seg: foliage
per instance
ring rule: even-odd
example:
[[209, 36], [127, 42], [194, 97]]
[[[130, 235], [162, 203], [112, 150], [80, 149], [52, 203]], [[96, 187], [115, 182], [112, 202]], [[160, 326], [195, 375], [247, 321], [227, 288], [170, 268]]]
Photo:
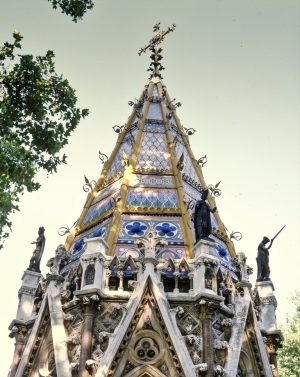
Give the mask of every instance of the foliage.
[[81, 19], [86, 12], [88, 10], [92, 9], [95, 3], [91, 0], [47, 0], [51, 2], [54, 9], [60, 8], [62, 12], [70, 16], [71, 16], [73, 21], [76, 22]]
[[71, 88], [67, 80], [55, 72], [54, 55], [53, 51], [47, 51], [45, 56], [16, 55], [16, 50], [21, 48], [22, 36], [15, 31], [13, 44], [6, 42], [0, 49], [0, 210], [0, 250], [11, 226], [10, 214], [18, 209], [19, 198], [27, 188], [29, 192], [37, 190], [40, 186], [34, 179], [39, 168], [49, 173], [56, 172], [58, 165], [66, 162], [66, 156], [58, 154], [67, 143], [70, 135], [76, 128], [80, 120], [88, 114], [88, 109], [81, 110], [75, 106], [77, 101], [74, 89]]
[[282, 349], [278, 352], [279, 370], [279, 375], [282, 377], [300, 377], [300, 292], [299, 290], [293, 298], [292, 296], [292, 302], [294, 303], [296, 311], [290, 321], [288, 330], [284, 331], [284, 335], [285, 339]]

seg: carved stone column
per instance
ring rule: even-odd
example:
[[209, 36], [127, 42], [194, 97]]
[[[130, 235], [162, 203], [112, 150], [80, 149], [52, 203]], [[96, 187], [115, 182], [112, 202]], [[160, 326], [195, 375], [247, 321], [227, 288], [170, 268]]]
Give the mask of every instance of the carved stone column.
[[13, 321], [9, 328], [11, 331], [10, 335], [8, 335], [12, 338], [15, 337], [15, 347], [13, 359], [11, 366], [10, 371], [9, 377], [14, 377], [16, 373], [22, 354], [27, 340], [28, 327], [24, 324], [23, 325], [19, 322], [17, 321]]
[[119, 271], [117, 275], [118, 275], [119, 279], [119, 285], [118, 289], [119, 291], [123, 291], [124, 289], [123, 285], [124, 275], [123, 271]]
[[175, 282], [175, 287], [173, 291], [173, 293], [177, 293], [175, 294], [179, 293], [178, 285], [179, 275], [180, 274], [176, 273], [174, 274]]
[[280, 330], [278, 330], [272, 333], [266, 334], [266, 347], [268, 354], [270, 363], [273, 368], [272, 372], [274, 377], [279, 377], [278, 371], [277, 360], [277, 350], [282, 347], [283, 338], [282, 334]]
[[79, 365], [79, 372], [78, 377], [85, 377], [86, 375], [85, 365], [87, 360], [91, 358], [91, 352], [93, 336], [93, 328], [95, 313], [95, 304], [99, 301], [99, 297], [96, 295], [94, 295], [89, 298], [87, 297], [83, 297], [84, 310], [83, 317], [83, 325], [81, 341], [81, 349]]
[[220, 303], [217, 301], [209, 301], [203, 298], [201, 298], [198, 304], [200, 311], [200, 317], [202, 324], [203, 349], [203, 360], [207, 365], [207, 370], [206, 377], [214, 377], [214, 340], [212, 326], [212, 319], [214, 311], [218, 308]]
[[71, 373], [66, 342], [66, 336], [63, 319], [64, 319], [61, 301], [60, 288], [62, 283], [64, 279], [58, 275], [53, 274], [47, 277], [47, 281], [49, 282], [48, 293], [48, 300], [52, 331], [53, 340], [53, 344], [55, 359], [57, 375], [65, 377], [71, 377]]

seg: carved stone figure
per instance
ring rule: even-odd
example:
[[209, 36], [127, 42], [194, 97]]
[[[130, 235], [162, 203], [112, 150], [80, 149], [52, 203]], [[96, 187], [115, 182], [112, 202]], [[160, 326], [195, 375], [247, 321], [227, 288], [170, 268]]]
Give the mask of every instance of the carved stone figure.
[[[272, 246], [273, 240], [270, 241], [268, 237], [263, 237], [263, 239], [259, 245], [258, 246], [258, 252], [256, 260], [257, 260], [257, 269], [258, 267], [257, 275], [257, 279], [256, 281], [270, 280], [269, 275], [270, 275], [269, 260], [269, 250]], [[267, 248], [266, 245], [268, 243], [270, 242], [269, 246]]]
[[190, 354], [194, 364], [198, 364], [201, 363], [202, 345], [202, 340], [201, 336], [190, 334], [185, 337], [186, 342], [190, 352]]
[[38, 237], [35, 241], [31, 242], [31, 243], [36, 245], [35, 249], [30, 260], [30, 264], [29, 265], [28, 270], [34, 271], [40, 273], [40, 265], [41, 257], [42, 257], [45, 245], [45, 235], [44, 237], [45, 228], [43, 227], [39, 227], [38, 233]]
[[210, 212], [214, 213], [216, 211], [216, 207], [212, 210], [209, 205], [206, 201], [208, 196], [209, 190], [207, 189], [202, 193], [201, 198], [201, 200], [197, 201], [195, 206], [194, 221], [195, 234], [196, 242], [197, 242], [202, 239], [208, 239], [209, 241], [209, 236], [211, 233], [211, 229], [212, 231]]
[[50, 258], [48, 262], [47, 261], [47, 266], [50, 267], [50, 270], [52, 274], [58, 274], [63, 260], [67, 257], [67, 253], [65, 248], [64, 245], [60, 244], [57, 248], [55, 252], [55, 257]]

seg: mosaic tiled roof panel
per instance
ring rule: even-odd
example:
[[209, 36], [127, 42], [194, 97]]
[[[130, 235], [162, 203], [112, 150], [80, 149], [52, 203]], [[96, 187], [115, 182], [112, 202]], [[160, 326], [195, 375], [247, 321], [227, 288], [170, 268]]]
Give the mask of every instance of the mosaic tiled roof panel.
[[158, 171], [170, 170], [170, 166], [169, 157], [170, 156], [167, 144], [166, 136], [164, 134], [155, 132], [144, 132], [142, 138], [140, 149], [138, 156], [137, 163], [136, 167], [151, 171], [152, 170], [160, 170]]
[[[190, 257], [195, 239], [193, 220], [196, 202], [201, 199], [203, 189], [206, 185], [202, 173], [201, 166], [197, 164], [189, 145], [188, 137], [176, 114], [176, 109], [179, 105], [169, 97], [165, 87], [159, 82], [149, 83], [139, 100], [129, 101], [133, 111], [126, 124], [119, 133], [118, 141], [112, 154], [104, 167], [102, 175], [86, 202], [82, 215], [76, 226], [77, 232], [69, 246], [70, 254], [70, 263], [75, 263], [83, 251], [86, 238], [99, 236], [108, 242], [109, 254], [121, 257], [129, 256], [143, 258], [143, 251], [138, 246], [138, 240], [147, 236], [148, 232], [154, 232], [156, 238], [165, 240], [156, 250], [156, 257], [164, 259]], [[216, 241], [217, 252], [224, 268], [230, 268], [230, 255], [224, 227], [218, 215], [211, 213], [212, 236]], [[210, 204], [215, 200], [211, 196]]]

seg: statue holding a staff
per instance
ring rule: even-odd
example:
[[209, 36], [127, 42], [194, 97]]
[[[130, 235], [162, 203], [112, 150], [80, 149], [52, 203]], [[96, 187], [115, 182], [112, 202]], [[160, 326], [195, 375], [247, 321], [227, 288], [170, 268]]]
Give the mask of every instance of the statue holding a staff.
[[[272, 246], [273, 242], [275, 239], [281, 232], [285, 227], [285, 224], [271, 240], [267, 237], [263, 237], [263, 239], [259, 245], [258, 246], [258, 252], [256, 260], [257, 260], [257, 282], [265, 281], [269, 281], [270, 279], [269, 254], [269, 250]], [[269, 242], [271, 243], [267, 246], [266, 246]]]

